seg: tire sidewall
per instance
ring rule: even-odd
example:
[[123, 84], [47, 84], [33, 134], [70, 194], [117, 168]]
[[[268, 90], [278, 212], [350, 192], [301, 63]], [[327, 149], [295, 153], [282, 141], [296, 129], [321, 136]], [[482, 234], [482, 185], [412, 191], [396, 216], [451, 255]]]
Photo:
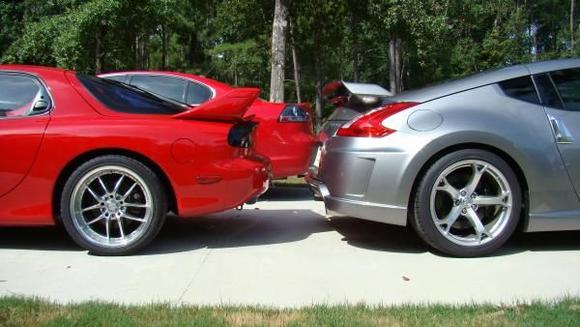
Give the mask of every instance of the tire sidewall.
[[[160, 230], [164, 222], [167, 211], [167, 202], [163, 185], [154, 172], [149, 168], [137, 160], [128, 157], [117, 155], [108, 155], [95, 158], [88, 161], [81, 165], [73, 172], [64, 185], [60, 201], [60, 213], [62, 222], [69, 235], [77, 244], [86, 249], [92, 254], [99, 255], [127, 255], [132, 254], [140, 250], [153, 240]], [[110, 165], [119, 166], [129, 170], [138, 175], [145, 183], [151, 192], [152, 202], [152, 220], [141, 236], [125, 246], [115, 247], [106, 247], [100, 246], [85, 237], [83, 233], [78, 230], [70, 211], [70, 205], [73, 193], [75, 187], [87, 173], [97, 168]]]
[[[468, 149], [455, 152], [445, 155], [435, 162], [427, 171], [423, 177], [416, 193], [414, 209], [414, 218], [412, 224], [420, 236], [429, 244], [440, 251], [454, 256], [469, 257], [487, 255], [496, 250], [504, 244], [514, 232], [518, 224], [521, 211], [522, 199], [521, 188], [516, 175], [513, 170], [502, 158], [491, 152], [483, 150], [473, 149]], [[435, 224], [432, 218], [430, 209], [431, 193], [436, 184], [437, 179], [446, 168], [458, 162], [471, 159], [484, 161], [489, 163], [496, 167], [503, 174], [507, 181], [511, 190], [513, 200], [513, 204], [511, 214], [505, 227], [502, 232], [489, 242], [483, 245], [470, 247], [464, 246], [454, 243], [441, 234]]]

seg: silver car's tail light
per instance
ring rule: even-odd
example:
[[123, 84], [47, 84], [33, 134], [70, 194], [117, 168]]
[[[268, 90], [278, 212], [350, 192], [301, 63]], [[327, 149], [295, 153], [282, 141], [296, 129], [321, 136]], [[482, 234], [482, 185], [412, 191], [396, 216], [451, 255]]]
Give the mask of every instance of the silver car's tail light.
[[380, 108], [371, 111], [344, 125], [337, 131], [337, 136], [352, 137], [384, 137], [396, 131], [394, 130], [383, 126], [382, 122], [387, 118], [406, 109], [410, 108], [420, 103], [414, 102], [401, 102], [397, 103], [392, 103]]

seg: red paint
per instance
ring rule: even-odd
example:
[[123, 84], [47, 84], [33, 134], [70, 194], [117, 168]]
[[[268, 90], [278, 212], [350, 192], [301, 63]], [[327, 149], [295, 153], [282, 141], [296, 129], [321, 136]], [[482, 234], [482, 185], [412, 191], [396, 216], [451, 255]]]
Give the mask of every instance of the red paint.
[[[280, 122], [279, 117], [287, 104], [273, 103], [258, 99], [251, 106], [245, 114], [245, 118], [249, 118], [260, 123], [256, 128], [255, 151], [271, 159], [273, 178], [279, 179], [295, 175], [300, 175], [307, 172], [315, 140], [311, 117], [308, 122]], [[220, 97], [233, 89], [229, 86], [220, 82], [199, 76], [175, 72], [151, 71], [129, 71], [99, 75], [103, 77], [114, 75], [131, 75], [144, 74], [177, 77], [204, 84], [215, 91], [216, 97]], [[300, 107], [312, 114], [312, 109], [308, 103], [300, 103]]]
[[[92, 153], [125, 153], [154, 163], [166, 176], [175, 194], [178, 214], [185, 217], [206, 214], [236, 207], [265, 190], [270, 172], [268, 160], [254, 153], [253, 149], [240, 149], [228, 146], [227, 135], [233, 123], [228, 122], [176, 119], [172, 116], [119, 113], [104, 107], [85, 90], [72, 72], [52, 68], [0, 65], [0, 71], [16, 71], [35, 75], [47, 85], [53, 99], [53, 108], [47, 115], [32, 117], [3, 117], [0, 121], [0, 225], [50, 225], [55, 223], [53, 202], [55, 194], [59, 192], [57, 181], [68, 165]], [[214, 182], [217, 175], [222, 179], [210, 184], [200, 183], [198, 179], [211, 178]], [[190, 146], [176, 141], [186, 139], [194, 141], [194, 150]], [[181, 160], [176, 160], [171, 147], [178, 143], [177, 155]], [[195, 154], [191, 160], [191, 150]]]
[[258, 97], [260, 90], [255, 88], [241, 88], [237, 89], [233, 89], [201, 105], [190, 109], [184, 112], [174, 115], [174, 118], [187, 119], [230, 121], [241, 121], [248, 108]]

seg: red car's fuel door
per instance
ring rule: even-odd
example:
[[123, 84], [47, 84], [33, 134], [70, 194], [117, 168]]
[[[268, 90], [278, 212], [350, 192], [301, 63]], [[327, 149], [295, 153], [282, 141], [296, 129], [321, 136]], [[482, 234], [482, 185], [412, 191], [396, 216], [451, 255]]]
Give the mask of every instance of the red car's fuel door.
[[33, 76], [16, 73], [0, 72], [0, 193], [1, 197], [13, 190], [26, 176], [33, 163], [43, 138], [48, 123], [50, 119], [49, 111], [51, 107], [51, 100], [42, 83]]

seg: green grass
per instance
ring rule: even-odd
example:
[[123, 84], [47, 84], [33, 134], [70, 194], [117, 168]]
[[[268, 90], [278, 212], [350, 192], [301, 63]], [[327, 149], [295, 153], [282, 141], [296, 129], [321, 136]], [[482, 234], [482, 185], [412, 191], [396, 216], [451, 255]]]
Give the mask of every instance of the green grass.
[[556, 302], [548, 302], [507, 306], [479, 305], [448, 306], [438, 305], [423, 306], [411, 305], [392, 307], [371, 307], [363, 305], [345, 306], [317, 306], [293, 310], [287, 309], [283, 310], [253, 307], [204, 307], [186, 306], [174, 307], [166, 305], [125, 306], [112, 304], [90, 302], [81, 304], [61, 305], [40, 300], [11, 297], [0, 298], [0, 326], [198, 326], [527, 326], [580, 326], [580, 299], [567, 299]]

